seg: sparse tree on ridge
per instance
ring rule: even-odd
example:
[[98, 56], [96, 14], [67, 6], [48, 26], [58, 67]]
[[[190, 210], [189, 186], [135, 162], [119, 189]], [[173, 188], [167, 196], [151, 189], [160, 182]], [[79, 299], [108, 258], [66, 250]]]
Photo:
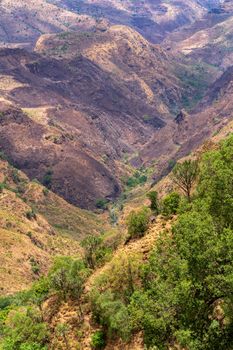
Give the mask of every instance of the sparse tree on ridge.
[[178, 163], [174, 168], [172, 174], [172, 179], [175, 184], [183, 191], [189, 202], [191, 199], [191, 192], [194, 184], [197, 178], [198, 172], [198, 164], [196, 160], [192, 161], [193, 160], [186, 160], [182, 163]]

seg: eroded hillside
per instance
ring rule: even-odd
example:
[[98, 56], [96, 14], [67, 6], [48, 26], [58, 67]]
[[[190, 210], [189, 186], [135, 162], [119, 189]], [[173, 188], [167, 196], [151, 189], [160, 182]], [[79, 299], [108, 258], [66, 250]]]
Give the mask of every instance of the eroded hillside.
[[[133, 27], [149, 40], [157, 43], [162, 41], [168, 32], [172, 32], [178, 28], [191, 23], [204, 15], [208, 10], [208, 1], [204, 1], [201, 3], [195, 0], [177, 1], [168, 2], [160, 0], [152, 1], [151, 0], [134, 2], [126, 0], [122, 1], [117, 1], [107, 0], [101, 1], [97, 0], [93, 1], [75, 1], [57, 0], [51, 2], [77, 13], [90, 15], [99, 18], [107, 18], [111, 23], [118, 24], [122, 24]], [[218, 1], [214, 2], [209, 6], [218, 6]]]
[[11, 294], [26, 288], [34, 281], [47, 272], [55, 256], [64, 255], [81, 256], [82, 249], [79, 243], [85, 236], [91, 232], [97, 236], [104, 227], [101, 218], [98, 218], [95, 214], [86, 212], [72, 206], [42, 186], [36, 181], [30, 182], [27, 176], [12, 166], [6, 161], [4, 153], [2, 151], [0, 163], [0, 180], [1, 186], [0, 201], [1, 211], [0, 209], [1, 242], [0, 246], [1, 258], [0, 278], [1, 290], [1, 294]]
[[35, 42], [40, 35], [44, 33], [52, 33], [67, 30], [68, 28], [78, 30], [88, 30], [96, 24], [96, 20], [88, 16], [76, 14], [58, 7], [43, 0], [29, 1], [21, 0], [17, 1], [7, 0], [2, 0], [0, 4], [0, 47], [25, 47], [32, 48]]
[[[6, 103], [2, 105], [2, 119], [1, 146], [12, 161], [31, 178], [36, 178], [43, 183], [50, 175], [50, 188], [70, 202], [85, 208], [94, 208], [96, 201], [102, 199], [113, 200], [121, 193], [121, 177], [128, 174], [124, 159], [129, 159], [129, 163], [139, 166], [148, 165], [156, 159], [158, 163], [157, 176], [167, 167], [169, 159], [177, 153], [183, 142], [193, 136], [191, 128], [184, 136], [179, 136], [180, 144], [175, 140], [179, 127], [173, 120], [182, 107], [193, 108], [204, 95], [207, 88], [216, 78], [218, 73], [215, 68], [178, 59], [158, 46], [151, 44], [134, 30], [124, 26], [114, 26], [104, 31], [97, 29], [95, 33], [82, 33], [66, 32], [56, 35], [45, 35], [38, 40], [35, 51], [31, 53], [21, 49], [3, 49], [0, 54], [2, 73], [0, 81], [2, 97], [13, 104], [9, 109]], [[187, 152], [202, 140], [202, 133], [196, 142], [190, 143], [183, 151]]]
[[187, 27], [173, 34], [168, 38], [165, 46], [173, 49], [176, 53], [181, 52], [188, 57], [191, 57], [199, 61], [203, 61], [209, 64], [217, 67], [223, 71], [228, 67], [229, 67], [233, 64], [232, 43], [232, 32], [233, 10], [231, 2], [226, 1], [221, 6], [218, 11], [210, 12], [203, 17], [202, 19]]

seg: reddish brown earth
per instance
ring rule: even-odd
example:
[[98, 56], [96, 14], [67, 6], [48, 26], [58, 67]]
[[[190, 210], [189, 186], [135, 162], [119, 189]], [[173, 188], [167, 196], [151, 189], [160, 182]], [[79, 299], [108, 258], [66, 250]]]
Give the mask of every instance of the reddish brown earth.
[[[5, 49], [0, 51], [0, 62], [1, 66], [0, 87], [2, 99], [1, 114], [0, 145], [13, 164], [24, 171], [31, 179], [36, 178], [43, 183], [49, 172], [51, 179], [51, 189], [72, 203], [84, 208], [94, 208], [96, 200], [103, 198], [114, 200], [121, 192], [121, 178], [125, 173], [124, 159], [126, 155], [132, 165], [149, 165], [156, 160], [157, 164], [155, 178], [159, 178], [168, 167], [169, 160], [187, 152], [197, 145], [215, 129], [206, 124], [205, 118], [200, 123], [197, 115], [195, 118], [188, 117], [181, 124], [173, 121], [185, 102], [193, 106], [198, 102], [196, 95], [204, 92], [217, 76], [215, 70], [208, 66], [192, 67], [193, 63], [175, 59], [172, 55], [156, 45], [151, 44], [134, 30], [124, 26], [114, 26], [106, 30], [100, 30], [90, 33], [66, 33], [42, 36], [37, 43], [35, 52], [31, 53], [21, 49]], [[186, 81], [193, 81], [197, 84], [192, 86]], [[10, 107], [4, 100], [13, 103]]]
[[[106, 9], [105, 16], [110, 18], [116, 11], [150, 17], [166, 26], [166, 32], [173, 31], [175, 20], [177, 26], [197, 21], [182, 31], [177, 30], [173, 37], [179, 42], [177, 47], [169, 47], [169, 39], [164, 43], [165, 49], [151, 43], [133, 29], [123, 25], [105, 25], [106, 22], [87, 19], [83, 22], [79, 20], [73, 9], [68, 13], [63, 9], [58, 10], [61, 3], [43, 5], [43, 10], [40, 16], [36, 14], [35, 27], [48, 6], [52, 6], [56, 20], [60, 23], [65, 13], [74, 19], [74, 25], [79, 23], [79, 28], [72, 27], [75, 31], [42, 35], [37, 42], [33, 53], [20, 49], [0, 49], [0, 75], [1, 111], [0, 146], [14, 165], [23, 170], [31, 179], [36, 178], [45, 184], [49, 176], [49, 187], [70, 202], [83, 208], [94, 208], [96, 200], [104, 198], [112, 201], [121, 193], [121, 177], [130, 173], [128, 165], [141, 166], [148, 166], [156, 162], [153, 179], [158, 180], [169, 168], [170, 161], [186, 154], [219, 128], [231, 117], [231, 67], [220, 79], [221, 69], [206, 62], [206, 52], [200, 51], [200, 57], [190, 53], [183, 58], [183, 43], [198, 34], [197, 28], [209, 33], [219, 25], [225, 27], [232, 20], [230, 3], [224, 3], [223, 13], [208, 13], [206, 1], [201, 4], [191, 0], [185, 3], [176, 1], [169, 5], [159, 1], [155, 4], [149, 1], [138, 7], [127, 1], [112, 3], [108, 1], [86, 3], [85, 8], [79, 8], [82, 15], [100, 7]], [[23, 10], [34, 11], [39, 2], [28, 5], [5, 1], [1, 3], [5, 10], [1, 14], [16, 12], [15, 25], [23, 18], [31, 21], [31, 16], [25, 17]], [[32, 43], [38, 35], [38, 31], [27, 39]], [[224, 33], [221, 39], [225, 43], [228, 34]], [[225, 56], [219, 54], [222, 58], [226, 57], [230, 63], [230, 53]], [[189, 8], [185, 21], [183, 10]], [[208, 35], [208, 46], [211, 45], [212, 36]], [[175, 119], [183, 107], [189, 112], [183, 112]], [[40, 32], [55, 31], [50, 27]], [[57, 26], [56, 31], [64, 30], [63, 26]], [[126, 157], [129, 164], [125, 166]], [[110, 4], [113, 12], [109, 12]]]

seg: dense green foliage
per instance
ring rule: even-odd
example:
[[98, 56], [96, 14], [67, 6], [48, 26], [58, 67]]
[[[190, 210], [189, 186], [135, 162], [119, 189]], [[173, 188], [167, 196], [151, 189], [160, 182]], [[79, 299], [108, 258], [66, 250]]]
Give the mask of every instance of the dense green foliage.
[[108, 200], [103, 198], [99, 199], [97, 199], [96, 202], [96, 207], [99, 209], [106, 210], [108, 206]]
[[162, 213], [164, 216], [168, 216], [176, 214], [179, 207], [180, 201], [180, 196], [178, 193], [174, 192], [172, 192], [165, 197], [162, 202]]
[[50, 168], [45, 174], [42, 180], [42, 184], [49, 189], [51, 189], [52, 185], [53, 176], [53, 172]]
[[[171, 193], [163, 199], [161, 204], [163, 216], [178, 214], [171, 231], [158, 232], [158, 239], [146, 263], [140, 255], [130, 252], [115, 257], [95, 282], [89, 297], [94, 320], [100, 330], [93, 334], [91, 342], [92, 349], [101, 349], [109, 339], [113, 340], [118, 337], [127, 342], [135, 332], [142, 332], [146, 347], [161, 350], [180, 348], [187, 350], [233, 350], [233, 171], [233, 135], [216, 149], [205, 154], [199, 162], [187, 161], [176, 167], [175, 183], [179, 185], [178, 180], [185, 184], [183, 190], [185, 198], [176, 193]], [[98, 265], [99, 257], [104, 255], [102, 238], [89, 235], [82, 243], [84, 251], [84, 260], [75, 260], [69, 257], [56, 258], [48, 276], [36, 282], [30, 290], [11, 297], [0, 298], [0, 350], [44, 350], [48, 348], [49, 330], [43, 319], [41, 304], [51, 294], [56, 294], [60, 302], [70, 299], [79, 304], [90, 268], [94, 269]], [[132, 211], [126, 221], [130, 238], [139, 238], [144, 235], [148, 227], [151, 209], [144, 207], [139, 211]], [[59, 324], [55, 332], [68, 344], [69, 327], [65, 324]], [[157, 209], [157, 195], [155, 191], [150, 199]]]
[[130, 237], [142, 237], [145, 233], [146, 229], [147, 231], [149, 220], [149, 216], [150, 212], [149, 212], [148, 208], [144, 207], [139, 211], [138, 212], [132, 211], [129, 215], [127, 219], [127, 221], [128, 233]]
[[117, 336], [124, 340], [128, 340], [130, 336], [131, 331], [130, 322], [130, 315], [128, 311], [127, 306], [122, 300], [116, 299], [114, 293], [107, 291], [103, 293], [97, 293], [92, 297], [93, 301], [92, 307], [94, 312], [94, 316], [97, 322], [102, 326], [106, 333], [109, 338], [113, 338]]
[[86, 278], [88, 274], [88, 270], [86, 269], [84, 264], [82, 260], [74, 260], [69, 257], [59, 257], [61, 258], [56, 258], [53, 266], [50, 271], [49, 276], [50, 286], [52, 290], [56, 291], [63, 300], [67, 300], [68, 297], [75, 299], [79, 299], [83, 291], [83, 285]]
[[168, 349], [168, 343], [176, 342], [190, 350], [219, 349], [232, 349], [233, 344], [231, 338], [233, 327], [231, 312], [233, 305], [233, 244], [232, 219], [233, 215], [232, 198], [232, 190], [233, 178], [232, 174], [233, 136], [221, 146], [220, 150], [207, 153], [201, 162], [200, 178], [197, 190], [198, 194], [192, 204], [191, 209], [181, 215], [173, 229], [173, 234], [167, 233], [162, 235], [152, 254], [149, 263], [144, 267], [143, 276], [143, 289], [134, 293], [129, 306], [134, 327], [143, 329], [145, 333], [145, 340], [147, 345], [156, 346], [160, 349]]
[[91, 347], [96, 350], [100, 350], [104, 348], [105, 346], [105, 336], [103, 332], [101, 331], [96, 331], [92, 336], [91, 343]]
[[[149, 348], [164, 350], [171, 346], [191, 350], [233, 350], [233, 344], [232, 334], [233, 330], [233, 219], [233, 135], [221, 145], [219, 149], [205, 154], [200, 163], [200, 172], [196, 191], [191, 202], [191, 190], [197, 179], [197, 164], [193, 162], [185, 162], [185, 174], [188, 174], [189, 196], [187, 191], [183, 190], [190, 202], [180, 201], [178, 194], [170, 194], [163, 201], [163, 210], [168, 214], [180, 213], [178, 219], [171, 232], [162, 232], [148, 262], [141, 267], [141, 283], [136, 284], [126, 299], [113, 288], [111, 294], [103, 294], [96, 298], [94, 309], [99, 317], [99, 321], [107, 333], [113, 331], [112, 324], [117, 312], [113, 305], [118, 305], [118, 310], [122, 310], [125, 319], [114, 332], [123, 338], [124, 331], [127, 330], [127, 337], [135, 331], [143, 331], [145, 344]], [[139, 226], [135, 212], [131, 217], [133, 233], [141, 231], [133, 228]]]
[[125, 183], [128, 188], [133, 188], [139, 185], [142, 185], [146, 183], [147, 179], [147, 175], [145, 171], [143, 170], [139, 171], [137, 171], [131, 176], [126, 179]]
[[172, 175], [173, 181], [184, 193], [187, 197], [190, 202], [191, 199], [191, 192], [197, 178], [198, 174], [198, 161], [186, 160], [182, 163], [177, 163], [172, 172]]
[[11, 310], [6, 318], [5, 322], [5, 326], [3, 334], [4, 336], [4, 340], [2, 346], [2, 350], [46, 350], [47, 348], [48, 338], [49, 334], [47, 325], [43, 322], [41, 312], [37, 308], [33, 307], [25, 307]]
[[81, 245], [84, 249], [84, 258], [88, 267], [92, 269], [94, 269], [96, 265], [98, 258], [98, 257], [100, 253], [102, 240], [101, 237], [97, 236], [89, 235], [81, 242]]
[[147, 196], [150, 200], [150, 203], [151, 201], [150, 207], [154, 214], [157, 215], [159, 212], [158, 195], [159, 194], [155, 191], [152, 191], [148, 193]]
[[[54, 263], [47, 277], [43, 277], [34, 284], [30, 290], [19, 293], [14, 296], [0, 298], [0, 350], [47, 350], [49, 341], [49, 327], [43, 320], [43, 314], [41, 306], [48, 296], [55, 293], [59, 297], [58, 302], [66, 301], [69, 297], [78, 301], [83, 291], [84, 282], [88, 275], [88, 271], [82, 260], [75, 260], [69, 257], [60, 257], [55, 259]], [[58, 333], [66, 340], [65, 325], [63, 326], [58, 327]], [[80, 307], [80, 315], [83, 313]]]

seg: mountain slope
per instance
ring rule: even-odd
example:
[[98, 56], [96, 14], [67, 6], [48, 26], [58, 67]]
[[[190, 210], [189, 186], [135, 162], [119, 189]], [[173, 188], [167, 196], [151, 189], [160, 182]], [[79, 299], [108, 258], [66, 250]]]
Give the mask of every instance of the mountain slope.
[[[36, 47], [37, 52], [30, 53], [19, 49], [12, 50], [8, 49], [0, 51], [0, 59], [2, 70], [0, 80], [1, 95], [4, 99], [13, 103], [13, 107], [3, 103], [2, 109], [0, 145], [12, 161], [32, 178], [36, 178], [43, 182], [50, 171], [51, 188], [70, 202], [86, 208], [94, 208], [96, 200], [101, 198], [114, 199], [120, 192], [120, 179], [124, 172], [123, 156], [136, 154], [155, 134], [171, 123], [171, 116], [181, 108], [184, 96], [191, 100], [196, 88], [185, 85], [177, 73], [178, 69], [184, 71], [198, 79], [213, 79], [208, 72], [191, 70], [175, 60], [158, 47], [150, 44], [136, 32], [126, 27], [115, 26], [106, 31], [89, 34], [66, 33], [55, 36], [42, 36]], [[16, 108], [15, 105], [23, 109], [24, 113]]]
[[[26, 288], [34, 281], [46, 273], [53, 260], [53, 256], [63, 255], [80, 256], [82, 251], [78, 242], [91, 233], [95, 235], [99, 234], [105, 227], [101, 219], [94, 214], [82, 210], [69, 204], [36, 182], [30, 182], [26, 175], [13, 167], [5, 160], [0, 159], [0, 182], [1, 186], [0, 201], [0, 223], [1, 241], [0, 248], [1, 256], [0, 261], [1, 265], [0, 282], [2, 295], [11, 294]], [[0, 157], [4, 157], [3, 152]]]
[[[29, 176], [43, 182], [50, 172], [50, 188], [69, 201], [84, 208], [94, 208], [97, 200], [105, 198], [111, 201], [121, 193], [121, 176], [130, 175], [126, 169], [124, 158], [130, 159], [130, 163], [139, 166], [148, 165], [155, 160], [160, 163], [159, 169], [164, 167], [171, 156], [177, 153], [179, 146], [170, 134], [177, 131], [177, 125], [172, 120], [184, 105], [191, 108], [201, 99], [206, 89], [217, 77], [215, 69], [207, 65], [195, 64], [178, 59], [158, 46], [151, 44], [139, 34], [130, 28], [123, 26], [113, 26], [104, 31], [97, 29], [95, 33], [81, 33], [67, 32], [55, 35], [45, 35], [38, 40], [35, 52], [30, 53], [19, 49], [15, 50], [5, 49], [0, 52], [0, 60], [2, 68], [2, 74], [0, 78], [2, 97], [23, 109], [24, 113], [13, 109], [7, 112], [7, 107], [3, 105], [3, 117], [0, 144], [12, 161]], [[193, 136], [190, 128], [187, 137]], [[192, 143], [186, 151], [190, 151]], [[12, 127], [15, 132], [13, 138]]]
[[32, 47], [39, 36], [44, 33], [52, 33], [67, 30], [67, 28], [74, 29], [80, 29], [85, 30], [90, 28], [96, 23], [94, 19], [87, 16], [81, 16], [53, 5], [44, 0], [29, 1], [21, 0], [16, 1], [8, 0], [2, 0], [0, 4], [0, 46], [14, 47], [15, 46], [23, 46]]
[[188, 27], [171, 35], [167, 40], [166, 46], [174, 48], [174, 52], [181, 52], [187, 56], [216, 66], [223, 70], [232, 65], [233, 64], [232, 41], [232, 36], [233, 8], [231, 3], [225, 2], [220, 8], [220, 13], [209, 13], [199, 21]]
[[167, 33], [172, 31], [186, 24], [192, 23], [196, 19], [202, 17], [207, 10], [206, 5], [202, 4], [202, 6], [197, 0], [175, 1], [169, 2], [160, 0], [152, 1], [150, 0], [133, 2], [128, 0], [118, 1], [107, 0], [83, 1], [57, 0], [51, 2], [77, 13], [90, 15], [99, 18], [107, 18], [111, 23], [118, 24], [122, 24], [133, 27], [149, 40], [153, 42], [160, 42], [165, 37]]

